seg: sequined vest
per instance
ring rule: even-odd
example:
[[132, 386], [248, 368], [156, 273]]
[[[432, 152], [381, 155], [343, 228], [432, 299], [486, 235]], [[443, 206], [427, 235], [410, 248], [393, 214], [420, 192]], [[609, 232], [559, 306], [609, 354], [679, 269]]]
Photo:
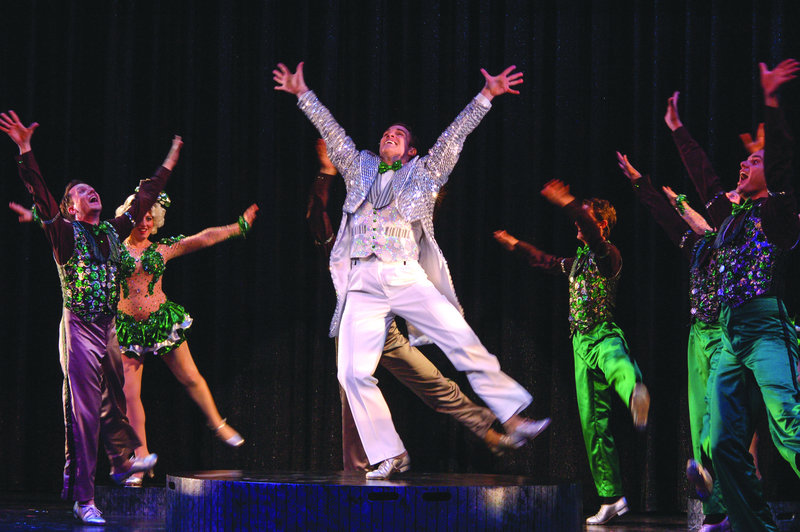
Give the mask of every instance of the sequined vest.
[[760, 213], [760, 205], [755, 205], [752, 209], [738, 216], [730, 216], [723, 222], [714, 245], [717, 251], [716, 261], [719, 278], [718, 296], [721, 302], [735, 308], [758, 296], [767, 295], [777, 295], [779, 291], [779, 283], [782, 282], [785, 251], [769, 242], [762, 228]]
[[63, 305], [86, 322], [93, 322], [103, 316], [112, 316], [116, 314], [119, 297], [119, 287], [118, 270], [120, 259], [120, 243], [118, 235], [112, 225], [104, 221], [98, 226], [108, 239], [109, 247], [109, 259], [103, 258], [94, 236], [79, 222], [73, 222], [75, 249], [69, 260], [64, 265], [57, 265], [62, 289]]
[[416, 241], [412, 224], [406, 221], [399, 212], [394, 201], [382, 209], [375, 209], [370, 202], [365, 200], [351, 217], [350, 225], [352, 234], [351, 258], [367, 257], [374, 253], [381, 261], [388, 262], [419, 259], [419, 247]]
[[712, 248], [714, 242], [706, 239], [699, 239], [692, 252], [691, 262], [689, 270], [689, 292], [690, 314], [692, 320], [698, 320], [711, 325], [718, 320], [720, 307], [717, 293], [719, 277], [715, 254]]
[[582, 247], [578, 251], [569, 274], [569, 303], [570, 307], [569, 324], [571, 334], [588, 332], [597, 325], [604, 322], [612, 322], [616, 295], [617, 282], [619, 278], [619, 273], [611, 278], [604, 277], [600, 272], [596, 264], [595, 255], [586, 247]]

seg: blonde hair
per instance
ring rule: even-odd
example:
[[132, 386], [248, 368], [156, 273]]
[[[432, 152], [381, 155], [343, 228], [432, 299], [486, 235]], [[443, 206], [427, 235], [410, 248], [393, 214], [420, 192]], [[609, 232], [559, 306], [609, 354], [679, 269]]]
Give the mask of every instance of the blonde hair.
[[[153, 235], [157, 234], [158, 229], [164, 226], [166, 209], [158, 202], [153, 204], [150, 210], [150, 214], [152, 215], [154, 224], [151, 233]], [[116, 209], [115, 213], [116, 217], [120, 216], [129, 209], [133, 201], [137, 197], [134, 195], [130, 195], [123, 204]]]

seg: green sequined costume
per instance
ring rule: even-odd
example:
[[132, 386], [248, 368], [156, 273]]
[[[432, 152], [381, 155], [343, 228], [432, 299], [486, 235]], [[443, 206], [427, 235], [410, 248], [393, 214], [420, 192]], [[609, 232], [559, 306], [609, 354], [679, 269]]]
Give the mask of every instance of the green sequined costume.
[[614, 391], [628, 408], [631, 395], [635, 386], [642, 378], [639, 368], [630, 358], [629, 349], [622, 331], [613, 321], [613, 308], [619, 271], [612, 277], [604, 277], [598, 269], [595, 254], [585, 247], [579, 249], [569, 273], [570, 319], [575, 368], [576, 393], [587, 456], [597, 492], [602, 497], [621, 497], [623, 493], [622, 480], [617, 452], [609, 424]]
[[[148, 353], [159, 355], [167, 354], [182, 344], [186, 338], [186, 332], [191, 325], [193, 320], [183, 307], [169, 300], [163, 303], [144, 320], [136, 320], [132, 315], [117, 311], [117, 334], [121, 350], [128, 357], [139, 358]], [[158, 245], [171, 246], [186, 237], [178, 235], [151, 244], [142, 254], [140, 258], [143, 270], [152, 276], [148, 284], [148, 294], [153, 295], [156, 284], [165, 271], [166, 263], [162, 255], [158, 251]], [[124, 297], [129, 297], [128, 279], [136, 270], [136, 260], [128, 253], [127, 249], [123, 249], [120, 268], [122, 280], [121, 284]]]

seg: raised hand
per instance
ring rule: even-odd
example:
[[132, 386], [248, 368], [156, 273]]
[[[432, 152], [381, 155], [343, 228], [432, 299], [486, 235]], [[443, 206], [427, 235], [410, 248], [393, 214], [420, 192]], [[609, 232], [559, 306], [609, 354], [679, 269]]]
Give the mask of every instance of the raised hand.
[[678, 112], [678, 104], [679, 92], [675, 91], [672, 96], [668, 100], [667, 109], [664, 118], [665, 122], [672, 132], [683, 126]]
[[751, 154], [761, 149], [763, 149], [765, 141], [765, 127], [763, 121], [758, 126], [755, 141], [752, 137], [750, 133], [743, 133], [739, 135], [746, 150]]
[[632, 182], [636, 181], [642, 177], [640, 173], [632, 166], [627, 157], [627, 155], [621, 154], [618, 150], [616, 153], [618, 164], [622, 171], [625, 176]]
[[677, 202], [678, 194], [673, 191], [670, 186], [662, 186], [662, 189], [669, 202], [673, 207], [677, 209]]
[[169, 170], [173, 170], [179, 158], [180, 153], [183, 143], [181, 136], [175, 135], [172, 141], [171, 147], [162, 165]]
[[523, 83], [523, 72], [511, 72], [517, 68], [513, 65], [508, 67], [499, 74], [495, 76], [491, 76], [485, 69], [481, 68], [481, 72], [485, 79], [485, 84], [481, 92], [486, 98], [490, 100], [497, 96], [507, 93], [514, 94], [519, 94], [518, 90], [511, 88]]
[[18, 215], [18, 221], [21, 223], [28, 223], [33, 221], [33, 215], [32, 210], [28, 209], [20, 204], [13, 202], [9, 202], [8, 207]]
[[493, 236], [496, 241], [502, 246], [509, 251], [513, 251], [515, 247], [519, 240], [504, 230], [500, 230], [493, 232]]
[[31, 150], [30, 140], [35, 130], [39, 125], [36, 121], [26, 128], [13, 110], [9, 110], [8, 113], [0, 113], [0, 130], [6, 133], [19, 148], [21, 154]]
[[252, 226], [253, 223], [256, 218], [259, 207], [255, 204], [251, 204], [245, 211], [242, 215], [248, 225]]
[[777, 96], [777, 91], [783, 84], [796, 78], [797, 73], [800, 69], [800, 64], [794, 59], [789, 58], [782, 61], [771, 71], [767, 69], [766, 63], [759, 63], [761, 83], [765, 99], [765, 104], [774, 107], [778, 107]]
[[272, 71], [273, 75], [273, 79], [276, 83], [274, 89], [291, 93], [297, 96], [301, 95], [309, 90], [304, 80], [303, 67], [305, 62], [300, 62], [297, 66], [296, 70], [293, 74], [286, 65], [282, 63], [278, 63], [277, 68]]
[[569, 186], [557, 179], [554, 179], [546, 183], [540, 193], [550, 202], [560, 207], [563, 207], [576, 199], [570, 192]]

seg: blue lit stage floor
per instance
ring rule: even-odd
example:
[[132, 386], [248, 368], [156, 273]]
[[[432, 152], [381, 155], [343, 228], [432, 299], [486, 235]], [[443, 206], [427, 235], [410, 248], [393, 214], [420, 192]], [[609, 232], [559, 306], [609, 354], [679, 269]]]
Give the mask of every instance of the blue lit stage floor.
[[525, 477], [500, 475], [407, 473], [389, 481], [367, 481], [360, 473], [257, 473], [237, 471], [208, 471], [167, 476], [167, 527], [171, 530], [237, 529], [246, 528], [261, 530], [511, 530], [580, 530], [583, 522], [580, 485], [575, 484], [542, 486]]
[[[58, 500], [57, 494], [48, 494], [44, 496], [16, 493], [9, 495], [0, 492], [0, 530], [82, 531], [147, 532], [159, 532], [168, 530], [165, 519], [161, 518], [119, 515], [111, 505], [102, 508], [109, 524], [105, 527], [91, 527], [79, 524], [71, 515], [71, 505]], [[583, 528], [584, 530], [602, 532], [671, 532], [687, 530], [685, 514], [664, 515], [652, 514], [626, 514], [611, 526]], [[113, 491], [126, 496], [130, 492], [135, 490], [128, 488], [117, 488], [105, 487], [109, 492]], [[166, 488], [152, 487], [145, 490], [166, 490]], [[332, 530], [346, 530], [341, 525]]]

